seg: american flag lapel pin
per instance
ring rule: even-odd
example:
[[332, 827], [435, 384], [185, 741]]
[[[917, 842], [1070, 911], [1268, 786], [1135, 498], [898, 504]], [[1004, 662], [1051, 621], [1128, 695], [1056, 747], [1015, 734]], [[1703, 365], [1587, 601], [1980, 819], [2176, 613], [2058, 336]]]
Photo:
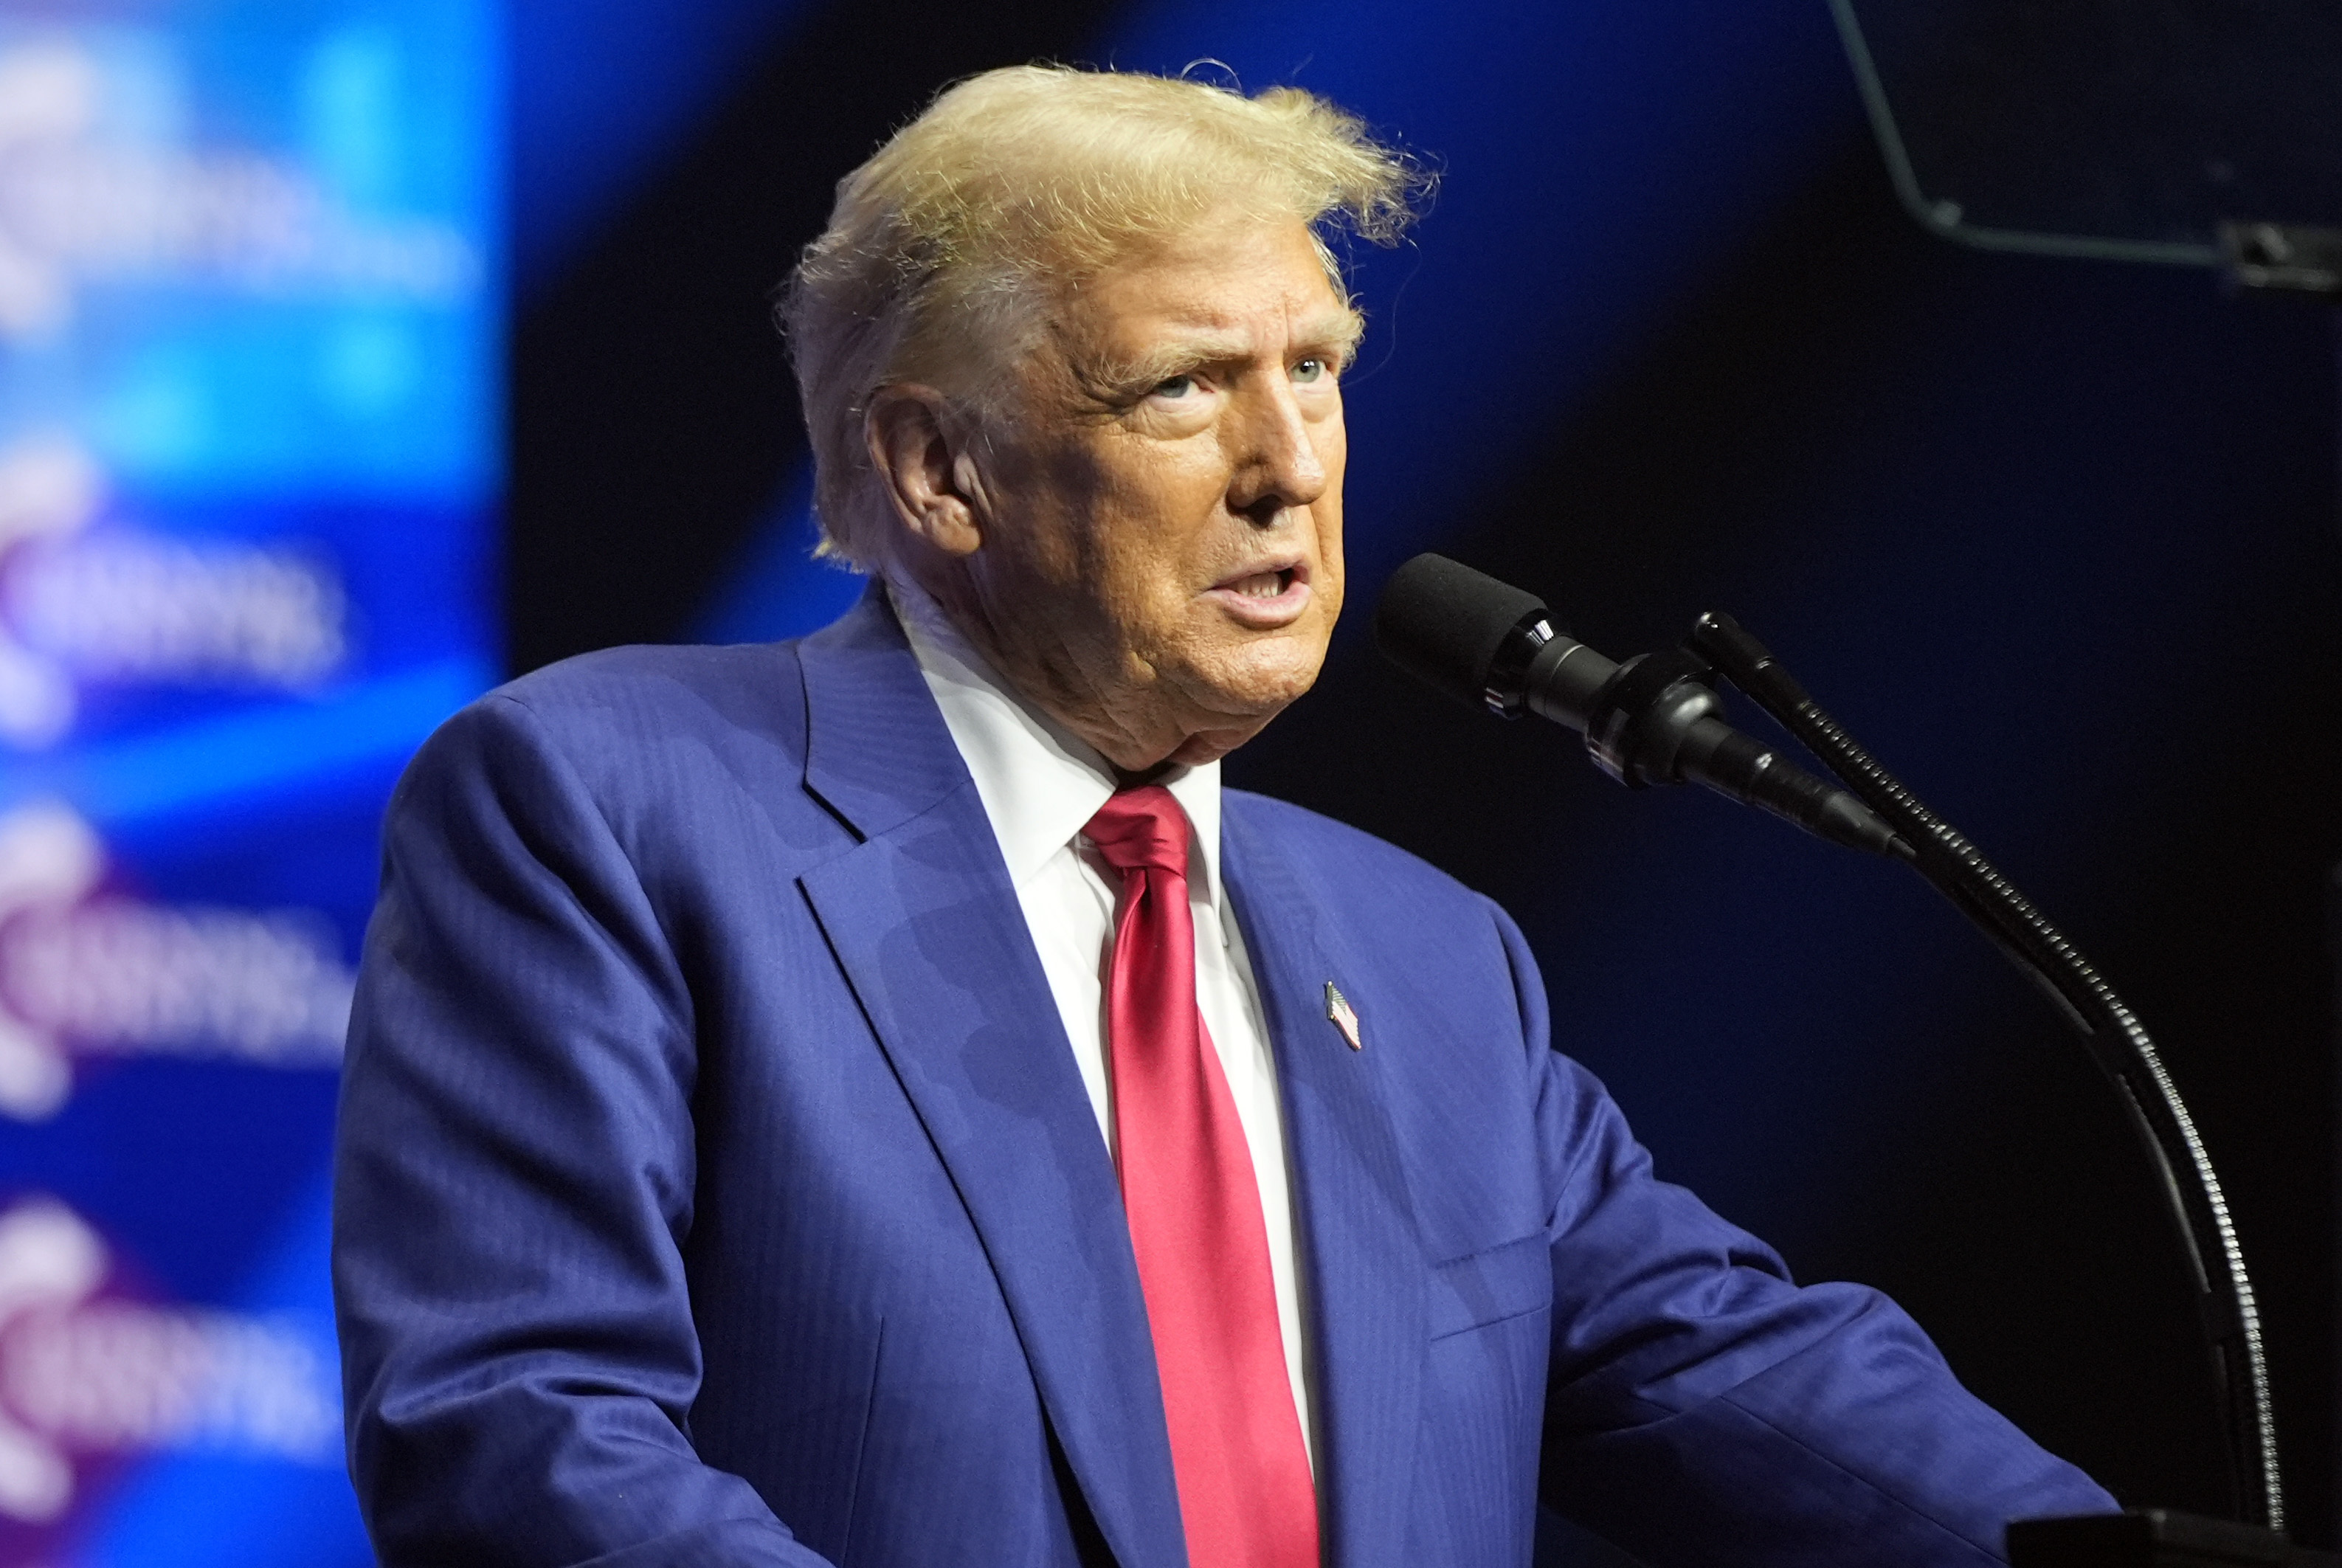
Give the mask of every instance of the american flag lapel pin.
[[1363, 1048], [1358, 1014], [1336, 984], [1329, 979], [1325, 987], [1327, 1018], [1337, 1026], [1351, 1049], [1357, 1051]]

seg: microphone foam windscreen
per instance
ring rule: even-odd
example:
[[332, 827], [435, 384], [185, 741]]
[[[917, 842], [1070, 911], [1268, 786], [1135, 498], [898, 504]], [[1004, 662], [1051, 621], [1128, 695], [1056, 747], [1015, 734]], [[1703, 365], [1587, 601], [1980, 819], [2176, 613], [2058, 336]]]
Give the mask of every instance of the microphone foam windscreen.
[[1526, 620], [1546, 610], [1543, 600], [1437, 554], [1423, 554], [1407, 562], [1394, 574], [1377, 604], [1373, 628], [1377, 647], [1388, 660], [1433, 687], [1476, 707], [1482, 704], [1490, 669], [1509, 634]]

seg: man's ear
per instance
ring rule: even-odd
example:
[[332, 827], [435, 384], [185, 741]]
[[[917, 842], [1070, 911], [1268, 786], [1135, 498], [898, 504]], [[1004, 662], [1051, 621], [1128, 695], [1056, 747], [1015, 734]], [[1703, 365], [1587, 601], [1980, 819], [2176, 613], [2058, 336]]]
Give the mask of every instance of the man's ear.
[[981, 548], [990, 511], [977, 464], [966, 448], [967, 423], [935, 388], [915, 384], [884, 386], [872, 395], [865, 417], [866, 440], [874, 468], [886, 490], [898, 516], [908, 531], [945, 554], [963, 558]]

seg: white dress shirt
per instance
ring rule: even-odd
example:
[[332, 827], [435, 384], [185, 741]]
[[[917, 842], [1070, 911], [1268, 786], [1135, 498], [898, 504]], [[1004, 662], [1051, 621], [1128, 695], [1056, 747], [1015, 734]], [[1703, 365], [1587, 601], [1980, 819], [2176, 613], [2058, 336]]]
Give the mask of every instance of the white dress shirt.
[[[891, 583], [887, 589], [917, 664], [971, 775], [997, 841], [1109, 1153], [1114, 1145], [1106, 994], [1120, 881], [1082, 832], [1117, 788], [1113, 770], [1094, 749], [1016, 695], [922, 591]], [[1170, 771], [1159, 780], [1184, 808], [1191, 825], [1188, 882], [1196, 937], [1197, 1000], [1246, 1135], [1263, 1211], [1283, 1344], [1295, 1403], [1314, 1471], [1314, 1447], [1287, 1167], [1276, 1072], [1256, 984], [1220, 872], [1220, 768], [1216, 763]]]

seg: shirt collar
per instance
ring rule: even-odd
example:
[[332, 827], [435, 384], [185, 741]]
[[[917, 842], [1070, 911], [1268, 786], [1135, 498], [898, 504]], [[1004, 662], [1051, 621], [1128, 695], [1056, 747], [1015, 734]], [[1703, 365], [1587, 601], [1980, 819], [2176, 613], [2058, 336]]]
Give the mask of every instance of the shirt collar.
[[[1021, 889], [1056, 853], [1072, 843], [1117, 788], [1112, 768], [1097, 752], [1014, 692], [926, 594], [915, 585], [889, 581], [885, 585], [920, 670], [976, 786], [1014, 884]], [[1216, 761], [1193, 767], [1171, 767], [1160, 779], [1188, 816], [1200, 858], [1205, 889], [1216, 904], [1220, 894], [1220, 764]]]

